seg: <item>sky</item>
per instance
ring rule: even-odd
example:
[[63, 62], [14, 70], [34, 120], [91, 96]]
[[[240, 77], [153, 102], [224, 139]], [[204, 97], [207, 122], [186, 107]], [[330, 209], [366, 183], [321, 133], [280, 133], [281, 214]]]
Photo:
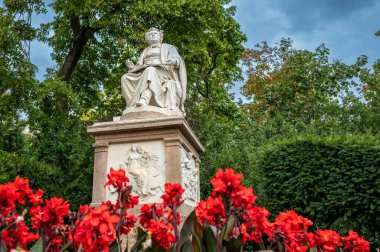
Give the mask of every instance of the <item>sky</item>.
[[245, 46], [252, 49], [256, 43], [263, 41], [267, 41], [272, 45], [279, 42], [283, 38], [291, 38], [294, 42], [294, 48], [313, 50], [323, 43], [329, 48], [332, 59], [338, 59], [347, 64], [353, 64], [358, 56], [364, 55], [368, 56], [370, 65], [380, 58], [380, 37], [376, 37], [374, 33], [380, 30], [380, 0], [233, 0], [231, 4], [236, 6], [236, 20], [241, 26], [242, 31], [247, 35], [248, 40]]
[[[360, 55], [367, 55], [370, 65], [380, 58], [380, 38], [373, 34], [380, 29], [380, 0], [233, 0], [231, 4], [237, 6], [235, 17], [242, 30], [247, 36], [245, 47], [252, 48], [261, 41], [267, 41], [272, 45], [279, 42], [283, 38], [290, 38], [294, 41], [293, 46], [297, 49], [304, 49], [313, 50], [323, 43], [330, 49], [331, 59], [338, 59], [347, 64], [353, 64]], [[54, 65], [50, 58], [51, 49], [43, 43], [33, 42], [31, 50], [31, 60], [39, 69], [37, 77], [42, 81], [46, 68]], [[52, 15], [47, 15], [31, 17], [34, 24], [51, 21]]]

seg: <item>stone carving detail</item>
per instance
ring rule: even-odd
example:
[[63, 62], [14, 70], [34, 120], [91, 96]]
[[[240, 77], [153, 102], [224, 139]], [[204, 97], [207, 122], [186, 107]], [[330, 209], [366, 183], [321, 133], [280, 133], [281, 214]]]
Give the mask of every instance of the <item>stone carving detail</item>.
[[180, 56], [175, 46], [163, 43], [163, 33], [155, 28], [151, 28], [145, 34], [145, 38], [149, 45], [142, 53], [136, 65], [129, 60], [126, 63], [129, 69], [128, 73], [124, 74], [121, 78], [121, 85], [122, 93], [125, 99], [127, 108], [152, 106], [161, 108], [172, 111], [177, 111], [185, 115], [184, 102], [186, 98], [187, 76], [184, 60]]
[[153, 154], [143, 150], [140, 146], [136, 145], [132, 145], [127, 152], [126, 158], [121, 165], [120, 165], [122, 169], [126, 170], [127, 175], [130, 179], [133, 190], [134, 193], [140, 196], [140, 200], [144, 201], [146, 199], [153, 196], [160, 195], [164, 192], [164, 167], [165, 163], [161, 168], [158, 163], [159, 157], [155, 154]]
[[199, 173], [198, 168], [195, 161], [194, 156], [191, 152], [187, 152], [183, 149], [181, 149], [181, 159], [182, 181], [182, 186], [185, 190], [183, 197], [185, 198], [185, 202], [192, 206], [196, 206], [196, 205], [198, 198], [198, 179]]

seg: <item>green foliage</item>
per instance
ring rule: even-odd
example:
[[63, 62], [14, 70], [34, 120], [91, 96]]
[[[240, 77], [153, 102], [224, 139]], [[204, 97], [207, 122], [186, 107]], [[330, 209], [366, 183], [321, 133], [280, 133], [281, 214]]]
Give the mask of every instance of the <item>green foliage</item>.
[[5, 120], [11, 121], [15, 118], [18, 118], [20, 112], [25, 112], [30, 100], [29, 97], [33, 90], [36, 84], [34, 77], [36, 68], [29, 61], [27, 57], [27, 52], [24, 44], [34, 39], [36, 35], [36, 30], [25, 20], [25, 16], [29, 11], [39, 13], [43, 10], [43, 5], [40, 0], [23, 1], [4, 1], [0, 9], [0, 99], [0, 123], [4, 123]]
[[379, 246], [380, 206], [378, 199], [380, 192], [380, 136], [363, 135], [365, 136], [355, 136], [322, 138], [318, 137], [298, 137], [283, 141], [279, 141], [263, 147], [256, 161], [255, 169], [261, 176], [262, 184], [259, 193], [264, 200], [263, 204], [272, 212], [276, 214], [281, 211], [292, 209], [314, 221], [316, 228], [329, 228], [339, 230], [342, 234], [353, 228], [376, 245]]
[[16, 176], [29, 179], [30, 187], [36, 189], [43, 189], [45, 193], [43, 197], [48, 198], [55, 196], [62, 197], [68, 200], [73, 209], [77, 209], [79, 205], [89, 204], [91, 200], [92, 180], [92, 168], [80, 172], [75, 174], [66, 173], [57, 167], [36, 160], [32, 157], [19, 155], [15, 153], [0, 151], [0, 183], [4, 184], [9, 181], [13, 181]]
[[[164, 42], [177, 46], [186, 63], [189, 79], [188, 92], [189, 98], [195, 102], [199, 101], [198, 90], [208, 97], [213, 92], [223, 90], [224, 85], [231, 82], [239, 77], [239, 69], [237, 65], [243, 51], [242, 42], [246, 40], [233, 16], [235, 11], [234, 7], [225, 7], [229, 1], [224, 0], [212, 1], [179, 1], [175, 0], [165, 1], [133, 1], [121, 2], [117, 0], [107, 1], [74, 1], [58, 0], [53, 2], [53, 7], [57, 14], [52, 23], [43, 25], [39, 37], [50, 44], [54, 48], [53, 59], [61, 66], [67, 62], [67, 56], [78, 41], [85, 44], [70, 79], [72, 90], [78, 95], [80, 104], [94, 117], [108, 120], [116, 114], [120, 114], [125, 105], [120, 94], [120, 78], [127, 70], [124, 63], [126, 59], [137, 60], [138, 55], [145, 47], [144, 34], [149, 27], [154, 26], [164, 31]], [[79, 35], [81, 31], [87, 34], [82, 41]], [[48, 32], [51, 28], [54, 32], [54, 36], [49, 37]]]
[[365, 100], [366, 101], [365, 108], [362, 115], [363, 119], [367, 125], [371, 125], [370, 130], [374, 133], [380, 132], [380, 94], [379, 96], [380, 90], [380, 59], [373, 65], [372, 71], [367, 69], [361, 73], [360, 78], [364, 85], [362, 92]]
[[201, 196], [204, 198], [211, 193], [212, 188], [209, 182], [216, 172], [218, 168], [234, 167], [237, 171], [244, 174], [248, 181], [252, 179], [251, 169], [252, 165], [251, 158], [251, 154], [254, 147], [251, 142], [252, 138], [250, 134], [250, 123], [248, 118], [241, 106], [235, 104], [229, 96], [219, 95], [218, 98], [213, 97], [208, 100], [204, 100], [200, 103], [194, 106], [187, 118], [190, 125], [200, 139], [205, 147], [205, 154], [201, 156], [201, 166], [200, 170], [201, 180]]
[[318, 134], [345, 133], [363, 133], [370, 129], [377, 130], [376, 122], [368, 117], [379, 118], [379, 114], [374, 111], [367, 109], [374, 97], [370, 95], [369, 86], [375, 94], [379, 81], [378, 73], [376, 68], [372, 71], [366, 68], [367, 58], [363, 56], [358, 58], [355, 64], [349, 65], [337, 60], [332, 61], [329, 57], [329, 49], [322, 45], [313, 51], [292, 49], [292, 41], [283, 39], [278, 46], [270, 46], [264, 42], [252, 50], [246, 50], [242, 60], [247, 69], [248, 79], [244, 87], [244, 93], [254, 100], [247, 106], [254, 119], [264, 123], [271, 118], [279, 115], [292, 124], [301, 124], [314, 127]]
[[77, 96], [66, 82], [49, 79], [41, 84], [34, 98], [35, 103], [29, 117], [29, 128], [33, 133], [30, 138], [31, 145], [29, 151], [32, 156], [38, 160], [52, 165], [61, 171], [62, 179], [67, 186], [61, 188], [61, 192], [70, 202], [73, 206], [90, 202], [92, 186], [93, 154], [93, 139], [86, 133], [86, 124], [81, 118], [83, 109], [78, 105], [78, 100]]
[[2, 150], [10, 152], [17, 152], [22, 150], [25, 146], [25, 139], [23, 133], [22, 134], [23, 127], [14, 123], [7, 121], [6, 121], [2, 123], [4, 124], [0, 124], [0, 150]]
[[[0, 106], [2, 128], [9, 130], [1, 135], [3, 149], [9, 151], [18, 151], [22, 150], [34, 159], [56, 167], [62, 172], [62, 179], [68, 184], [63, 190], [69, 199], [79, 197], [78, 191], [84, 191], [90, 196], [91, 175], [93, 151], [92, 140], [86, 132], [86, 126], [97, 121], [109, 120], [116, 115], [120, 115], [125, 107], [125, 103], [120, 91], [120, 78], [127, 70], [124, 64], [126, 59], [137, 60], [138, 55], [146, 45], [143, 33], [153, 25], [164, 31], [164, 42], [177, 46], [186, 63], [189, 79], [187, 105], [188, 119], [197, 129], [201, 139], [207, 140], [211, 155], [218, 152], [216, 148], [224, 145], [213, 134], [209, 135], [212, 130], [222, 129], [227, 132], [234, 128], [231, 114], [238, 110], [227, 92], [227, 87], [240, 76], [240, 70], [237, 64], [244, 49], [242, 45], [246, 38], [233, 18], [235, 10], [232, 6], [226, 7], [230, 0], [208, 1], [147, 1], [143, 0], [135, 1], [104, 0], [90, 1], [54, 0], [51, 6], [55, 13], [54, 22], [41, 25], [37, 31], [24, 20], [25, 15], [32, 13], [37, 14], [44, 11], [41, 0], [23, 1], [4, 1], [4, 6], [1, 10], [0, 22], [5, 29], [0, 30], [1, 43], [0, 62], [1, 93]], [[39, 83], [35, 79], [35, 68], [28, 60], [23, 46], [36, 37], [41, 41], [49, 44], [53, 49], [52, 57], [59, 66], [48, 70], [49, 78]], [[214, 115], [211, 120], [220, 118], [229, 122], [225, 127], [221, 124], [212, 125], [212, 121], [207, 122], [209, 131], [202, 131], [203, 118], [202, 110], [208, 111], [205, 115]], [[27, 145], [23, 145], [22, 130], [27, 125], [30, 132], [30, 138]], [[236, 141], [222, 152], [226, 158], [236, 145]], [[209, 163], [211, 167], [217, 167], [216, 153]], [[239, 156], [236, 152], [233, 158], [227, 158], [225, 164]], [[18, 123], [21, 113], [25, 122]], [[231, 133], [225, 141], [229, 141], [234, 137]], [[70, 66], [73, 72], [63, 71]], [[241, 133], [237, 131], [239, 136], [243, 138]], [[16, 17], [22, 17], [19, 21]]]
[[31, 101], [30, 97], [36, 85], [34, 77], [36, 68], [28, 60], [25, 44], [34, 39], [36, 31], [24, 18], [26, 14], [30, 11], [40, 12], [43, 5], [41, 1], [35, 0], [30, 1], [3, 1], [0, 7], [0, 102], [0, 150], [14, 152], [19, 151], [25, 147], [22, 133], [25, 123], [20, 120], [22, 114], [26, 112], [29, 106]]
[[[175, 250], [176, 244], [169, 251], [193, 252], [196, 251], [240, 251], [243, 244], [241, 237], [237, 237], [231, 238], [232, 231], [235, 226], [235, 217], [229, 218], [231, 221], [220, 230], [217, 232], [208, 224], [203, 225], [198, 222], [195, 210], [193, 210], [186, 218], [181, 229], [180, 240], [178, 241], [180, 246], [180, 250]], [[149, 236], [148, 232], [143, 230], [140, 226], [137, 228], [138, 233], [136, 242], [131, 250], [133, 252], [142, 250], [143, 244]], [[165, 251], [160, 247], [154, 249], [149, 247], [143, 251]]]
[[65, 186], [62, 177], [63, 173], [55, 167], [35, 160], [29, 157], [21, 156], [15, 153], [11, 153], [0, 151], [0, 183], [5, 184], [9, 181], [13, 181], [16, 176], [29, 179], [30, 185], [31, 187], [36, 189], [40, 188], [44, 190], [46, 197], [57, 196], [64, 197], [62, 190]]
[[84, 166], [88, 167], [91, 160], [88, 155], [92, 156], [92, 140], [86, 131], [86, 125], [81, 119], [81, 108], [78, 106], [77, 97], [66, 82], [53, 80], [46, 80], [40, 87], [35, 98], [35, 108], [31, 111], [29, 119], [30, 129], [33, 133], [31, 141], [33, 154], [38, 159], [58, 167], [66, 171], [82, 170]]

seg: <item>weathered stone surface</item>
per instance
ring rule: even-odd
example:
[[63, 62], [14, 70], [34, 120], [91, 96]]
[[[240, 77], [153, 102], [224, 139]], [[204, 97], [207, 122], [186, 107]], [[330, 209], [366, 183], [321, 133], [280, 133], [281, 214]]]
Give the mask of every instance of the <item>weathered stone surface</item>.
[[[163, 33], [153, 27], [145, 35], [149, 47], [143, 51], [136, 65], [128, 60], [127, 64], [129, 71], [121, 77], [121, 90], [126, 102], [126, 108], [121, 116], [114, 117], [112, 122], [95, 123], [86, 130], [95, 138], [94, 178], [93, 179], [92, 206], [98, 206], [103, 202], [108, 200], [115, 202], [117, 198], [115, 190], [104, 187], [110, 168], [125, 170], [133, 188], [132, 193], [139, 196], [139, 205], [128, 211], [138, 216], [142, 204], [151, 203], [163, 203], [160, 197], [164, 192], [164, 186], [166, 182], [181, 184], [185, 191], [183, 196], [185, 200], [179, 210], [184, 220], [192, 212], [200, 198], [199, 168], [200, 156], [204, 151], [204, 147], [189, 126], [184, 118], [185, 114], [184, 103], [186, 98], [187, 78], [185, 63], [174, 46], [162, 43]], [[136, 228], [134, 231], [125, 238], [130, 240], [129, 245], [133, 244]]]
[[114, 121], [110, 122], [96, 123], [88, 128], [88, 132], [95, 137], [95, 144], [94, 179], [92, 201], [92, 205], [97, 206], [103, 201], [110, 200], [115, 200], [115, 194], [104, 187], [106, 176], [112, 166], [114, 169], [125, 168], [134, 188], [134, 193], [140, 196], [140, 203], [161, 203], [160, 196], [163, 192], [165, 182], [179, 183], [186, 189], [185, 195], [186, 199], [181, 211], [186, 216], [199, 200], [199, 155], [204, 152], [204, 147], [192, 131], [182, 115], [174, 115], [170, 116], [154, 109], [152, 110], [130, 112], [124, 114], [125, 118], [121, 121], [119, 117]]
[[163, 108], [169, 111], [176, 111], [184, 115], [185, 113], [184, 106], [184, 102], [186, 98], [187, 80], [187, 75], [184, 61], [180, 56], [175, 46], [163, 43], [163, 33], [155, 28], [151, 28], [145, 33], [145, 38], [149, 45], [142, 53], [136, 65], [129, 60], [126, 63], [129, 69], [128, 73], [124, 74], [121, 78], [121, 89], [126, 102], [126, 107], [129, 108], [152, 106]]

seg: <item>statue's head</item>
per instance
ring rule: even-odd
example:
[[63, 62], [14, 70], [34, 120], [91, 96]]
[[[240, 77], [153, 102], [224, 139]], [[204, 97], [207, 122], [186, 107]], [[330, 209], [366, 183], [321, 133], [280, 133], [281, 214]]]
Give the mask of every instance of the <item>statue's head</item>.
[[162, 43], [163, 39], [163, 33], [156, 28], [150, 28], [145, 34], [145, 38], [148, 43], [149, 44]]
[[142, 150], [140, 146], [133, 144], [130, 149], [131, 153], [132, 152], [142, 153]]

